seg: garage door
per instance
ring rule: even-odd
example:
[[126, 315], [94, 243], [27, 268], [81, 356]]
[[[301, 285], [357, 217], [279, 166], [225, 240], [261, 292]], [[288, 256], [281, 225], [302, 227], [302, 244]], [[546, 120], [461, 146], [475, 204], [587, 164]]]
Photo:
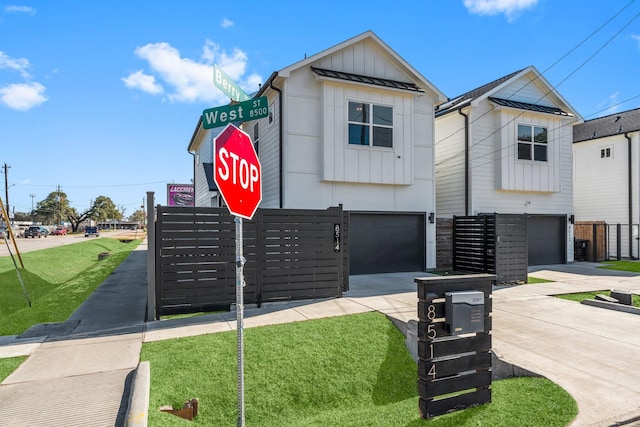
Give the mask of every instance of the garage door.
[[566, 250], [565, 246], [566, 238], [566, 225], [567, 221], [566, 216], [527, 215], [528, 262], [529, 266], [535, 265], [558, 264], [566, 263]]
[[349, 251], [350, 263], [350, 274], [363, 274], [410, 271], [424, 271], [425, 247], [425, 214], [403, 213], [358, 213], [350, 212], [350, 233], [349, 231], [350, 247]]

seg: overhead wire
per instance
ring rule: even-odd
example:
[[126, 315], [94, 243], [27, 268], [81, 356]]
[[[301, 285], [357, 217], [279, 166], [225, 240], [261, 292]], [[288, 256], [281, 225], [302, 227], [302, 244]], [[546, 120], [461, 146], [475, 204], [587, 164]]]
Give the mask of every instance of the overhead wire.
[[[556, 90], [562, 84], [582, 68], [607, 46], [623, 31], [634, 21], [640, 16], [640, 13], [635, 15], [621, 28], [591, 55], [569, 74], [559, 83], [543, 94], [536, 102], [540, 101]], [[604, 23], [601, 25], [582, 41], [541, 73], [533, 79], [528, 82], [505, 99], [510, 99], [530, 84], [534, 82], [552, 68], [583, 44], [594, 35], [605, 27], [609, 23], [618, 16], [636, 0], [632, 0]], [[509, 126], [520, 117], [528, 111], [524, 110], [510, 120], [482, 139], [470, 145], [471, 148], [485, 141], [507, 126]], [[460, 151], [436, 163], [436, 167], [441, 165], [465, 154], [465, 150]], [[471, 121], [470, 125], [495, 110], [493, 106], [482, 114]], [[464, 128], [460, 128], [451, 134], [435, 143], [437, 145], [459, 132], [464, 130]], [[508, 149], [514, 146], [515, 142], [513, 144], [494, 151], [493, 154], [502, 150]], [[488, 153], [483, 156], [485, 156], [492, 153]], [[638, 97], [636, 96], [630, 99]]]

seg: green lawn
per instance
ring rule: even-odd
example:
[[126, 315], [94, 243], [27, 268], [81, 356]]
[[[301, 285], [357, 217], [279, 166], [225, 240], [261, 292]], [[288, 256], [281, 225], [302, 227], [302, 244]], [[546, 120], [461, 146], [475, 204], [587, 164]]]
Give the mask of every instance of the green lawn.
[[[62, 246], [22, 254], [25, 268], [21, 273], [33, 306], [28, 306], [10, 256], [0, 257], [0, 315], [0, 335], [16, 335], [39, 323], [65, 321], [75, 310], [111, 273], [129, 254], [139, 244], [141, 240], [125, 243], [109, 238], [99, 238]], [[111, 252], [111, 256], [98, 262], [98, 253]]]
[[[417, 367], [406, 349], [402, 333], [382, 314], [373, 312], [362, 314], [247, 329], [245, 333], [245, 409], [247, 425], [264, 426], [399, 426], [566, 426], [577, 414], [576, 402], [563, 390], [549, 381], [541, 378], [522, 378], [498, 381], [493, 384], [493, 403], [428, 420], [420, 419], [418, 410]], [[151, 385], [149, 425], [160, 426], [198, 425], [204, 426], [235, 425], [237, 416], [237, 355], [236, 332], [221, 333], [143, 344], [141, 359], [151, 361]], [[185, 401], [195, 397], [200, 398], [199, 415], [192, 423], [159, 411], [159, 406], [170, 405], [180, 408]]]
[[17, 368], [20, 364], [26, 360], [27, 356], [18, 356], [20, 357], [4, 358], [0, 358], [0, 383]]
[[640, 261], [634, 261], [623, 260], [619, 261], [605, 261], [605, 265], [598, 268], [624, 271], [640, 273]]
[[[554, 295], [559, 298], [580, 302], [586, 300], [590, 300], [595, 299], [597, 294], [603, 294], [609, 296], [611, 292], [608, 290], [600, 290], [602, 291], [597, 291], [578, 293], [568, 294], [564, 294]], [[640, 307], [640, 295], [633, 294], [633, 305], [636, 307]]]
[[541, 278], [537, 278], [532, 276], [528, 276], [527, 281], [528, 284], [543, 283], [549, 283], [554, 281], [550, 280], [549, 280]]

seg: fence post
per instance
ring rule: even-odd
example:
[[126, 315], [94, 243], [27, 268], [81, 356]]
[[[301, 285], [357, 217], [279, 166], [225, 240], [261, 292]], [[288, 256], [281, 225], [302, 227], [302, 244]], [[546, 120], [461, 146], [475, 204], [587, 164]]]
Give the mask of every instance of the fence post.
[[616, 258], [617, 260], [621, 260], [621, 224], [618, 223], [616, 226]]
[[147, 208], [147, 288], [147, 307], [146, 320], [149, 321], [156, 320], [157, 316], [156, 311], [156, 292], [155, 262], [156, 258], [155, 254], [156, 250], [155, 217], [153, 208], [154, 204], [154, 192], [147, 192], [147, 200], [146, 204]]
[[597, 262], [598, 260], [597, 243], [598, 245], [597, 232], [597, 224], [593, 223], [592, 226], [592, 238], [593, 242], [592, 255], [593, 259], [592, 260], [593, 262]]
[[256, 297], [257, 307], [260, 308], [262, 303], [262, 277], [263, 267], [262, 263], [263, 261], [263, 253], [265, 250], [263, 243], [263, 232], [262, 228], [263, 222], [263, 209], [259, 207], [256, 211], [254, 220], [256, 233], [255, 248], [256, 266], [255, 281]]

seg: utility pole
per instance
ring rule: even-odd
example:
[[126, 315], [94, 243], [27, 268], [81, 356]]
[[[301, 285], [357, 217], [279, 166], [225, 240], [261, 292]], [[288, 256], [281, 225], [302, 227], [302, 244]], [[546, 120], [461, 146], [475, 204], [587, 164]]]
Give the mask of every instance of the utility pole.
[[9, 220], [11, 218], [10, 211], [9, 200], [9, 196], [8, 187], [9, 189], [8, 182], [8, 169], [12, 167], [10, 166], [5, 163], [4, 164], [3, 166], [5, 178], [5, 200], [7, 215], [9, 216]]
[[61, 216], [60, 212], [61, 206], [60, 187], [60, 186], [58, 183], [57, 190], [57, 198], [56, 196], [57, 204], [57, 225], [60, 225], [61, 223]]
[[31, 213], [32, 221], [32, 225], [34, 222], [34, 200], [35, 194], [31, 193], [30, 196], [32, 200]]

